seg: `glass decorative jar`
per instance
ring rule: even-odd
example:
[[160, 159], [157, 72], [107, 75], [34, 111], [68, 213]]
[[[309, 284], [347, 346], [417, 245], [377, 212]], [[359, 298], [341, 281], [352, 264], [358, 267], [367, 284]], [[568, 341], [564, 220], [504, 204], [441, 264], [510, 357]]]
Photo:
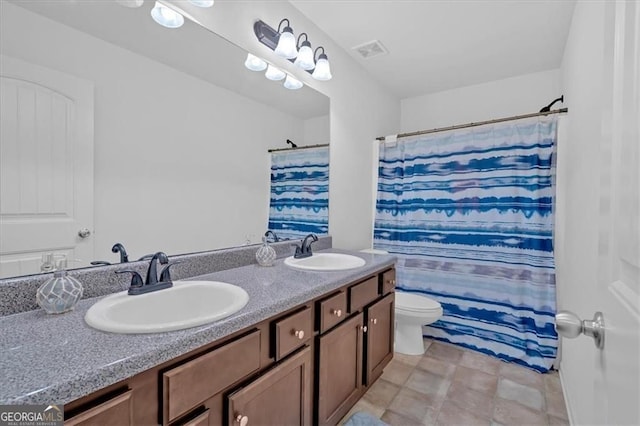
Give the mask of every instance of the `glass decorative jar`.
[[262, 237], [263, 244], [257, 251], [255, 256], [257, 261], [260, 266], [273, 266], [275, 262], [276, 258], [276, 252], [274, 248], [270, 246], [266, 238], [267, 237]]
[[67, 275], [66, 266], [66, 259], [62, 259], [57, 262], [58, 270], [54, 271], [54, 276], [46, 281], [43, 285], [38, 288], [36, 295], [36, 300], [38, 305], [49, 314], [58, 314], [73, 310], [78, 301], [80, 300], [83, 294], [83, 286], [77, 279]]

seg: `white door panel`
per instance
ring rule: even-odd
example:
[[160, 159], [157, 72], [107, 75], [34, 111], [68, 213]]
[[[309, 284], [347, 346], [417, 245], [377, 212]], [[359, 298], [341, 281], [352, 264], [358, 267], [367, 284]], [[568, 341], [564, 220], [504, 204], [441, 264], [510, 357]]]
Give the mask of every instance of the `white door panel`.
[[603, 166], [601, 177], [599, 267], [597, 296], [602, 304], [606, 332], [604, 350], [596, 351], [595, 402], [597, 421], [601, 424], [640, 424], [640, 176], [639, 172], [640, 146], [640, 66], [639, 36], [640, 28], [640, 8], [638, 2], [616, 1], [609, 5], [605, 29], [612, 38], [612, 43], [605, 45], [605, 63], [611, 67], [605, 70], [604, 96], [605, 114], [603, 121]]
[[93, 229], [93, 84], [75, 77], [2, 55], [0, 102], [0, 278], [39, 272], [41, 253], [66, 254], [71, 259], [81, 259], [86, 263], [93, 259], [93, 241], [91, 237], [83, 239], [77, 235], [80, 228]]

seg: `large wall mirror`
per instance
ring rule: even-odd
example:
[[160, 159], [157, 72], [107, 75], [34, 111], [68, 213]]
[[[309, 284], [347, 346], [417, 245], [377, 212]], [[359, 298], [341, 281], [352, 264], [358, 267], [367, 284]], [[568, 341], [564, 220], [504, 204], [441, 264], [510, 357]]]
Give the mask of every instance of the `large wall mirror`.
[[1, 278], [40, 272], [42, 253], [52, 252], [69, 257], [71, 267], [85, 267], [92, 261], [119, 262], [118, 255], [110, 251], [115, 242], [124, 244], [131, 260], [158, 251], [179, 254], [259, 242], [268, 222], [270, 159], [268, 149], [285, 147], [288, 138], [300, 146], [329, 143], [329, 98], [306, 86], [294, 92], [243, 67], [246, 52], [187, 19], [182, 28], [171, 30], [157, 25], [149, 15], [154, 2], [146, 0], [141, 8], [127, 8], [115, 1], [83, 2], [16, 1], [2, 2], [0, 49], [2, 56], [2, 160], [0, 202], [2, 229], [0, 248]]

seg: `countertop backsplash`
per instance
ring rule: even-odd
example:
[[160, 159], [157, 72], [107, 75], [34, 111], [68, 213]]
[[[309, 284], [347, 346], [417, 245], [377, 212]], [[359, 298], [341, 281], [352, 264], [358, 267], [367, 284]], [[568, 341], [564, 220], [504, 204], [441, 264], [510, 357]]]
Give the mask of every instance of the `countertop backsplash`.
[[[187, 254], [169, 256], [169, 263], [181, 261], [171, 268], [172, 279], [177, 280], [226, 270], [257, 263], [255, 253], [262, 245], [258, 244]], [[128, 289], [131, 278], [130, 274], [116, 274], [115, 271], [128, 270], [138, 271], [144, 279], [150, 261], [135, 261], [98, 267], [83, 268], [68, 271], [68, 275], [75, 277], [81, 282], [84, 288], [83, 299], [98, 297]], [[12, 278], [0, 279], [0, 317], [33, 310], [40, 309], [36, 302], [36, 290], [54, 273], [45, 273]], [[277, 253], [277, 258], [287, 257], [293, 254], [294, 250], [291, 245], [297, 241], [289, 240], [271, 244]], [[319, 237], [313, 245], [313, 250], [320, 250], [332, 248], [332, 238], [328, 236]]]

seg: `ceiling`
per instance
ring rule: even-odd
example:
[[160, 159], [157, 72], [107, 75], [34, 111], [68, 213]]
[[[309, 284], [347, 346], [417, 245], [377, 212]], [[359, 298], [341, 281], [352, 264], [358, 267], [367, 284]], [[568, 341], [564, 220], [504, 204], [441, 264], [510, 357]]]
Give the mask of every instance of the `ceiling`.
[[[401, 99], [560, 67], [561, 61], [576, 0], [339, 0], [290, 0], [290, 2], [352, 56], [372, 77]], [[351, 48], [378, 39], [389, 53], [364, 59]]]
[[329, 98], [305, 85], [302, 89], [292, 91], [284, 88], [281, 83], [267, 80], [263, 74], [247, 70], [244, 66], [247, 52], [186, 18], [184, 26], [176, 30], [169, 30], [158, 25], [149, 17], [154, 1], [145, 1], [141, 7], [133, 9], [121, 6], [114, 1], [66, 1], [10, 0], [15, 4], [36, 13], [136, 53], [147, 57], [193, 76], [242, 95], [302, 119], [307, 119], [329, 114]]

